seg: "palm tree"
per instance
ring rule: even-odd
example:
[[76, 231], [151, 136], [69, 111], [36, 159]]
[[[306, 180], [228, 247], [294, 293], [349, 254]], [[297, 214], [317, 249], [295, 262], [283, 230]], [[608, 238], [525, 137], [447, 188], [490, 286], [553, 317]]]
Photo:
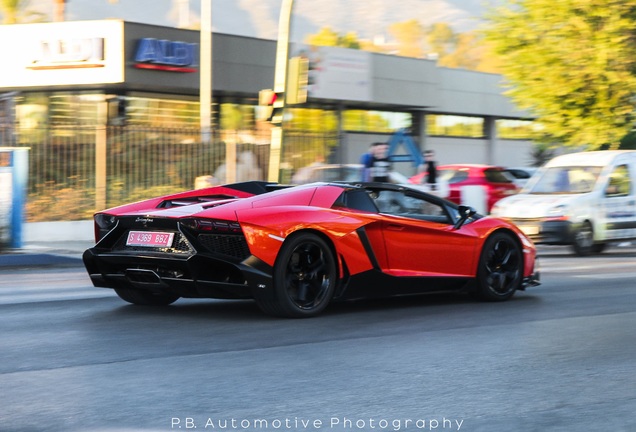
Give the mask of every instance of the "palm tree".
[[28, 9], [29, 4], [29, 0], [0, 0], [0, 12], [2, 12], [3, 17], [2, 24], [14, 24], [24, 22], [43, 22], [46, 14]]
[[66, 0], [54, 0], [54, 21], [59, 22], [65, 21], [65, 6]]
[[[59, 22], [65, 21], [65, 3], [69, 0], [54, 0], [54, 21]], [[110, 4], [111, 3], [118, 3], [118, 0], [108, 0]], [[21, 1], [19, 0], [13, 0], [16, 1]]]
[[28, 0], [0, 0], [0, 8], [4, 17], [2, 23], [5, 24], [14, 24], [18, 22], [18, 15], [21, 10], [23, 5], [27, 3]]

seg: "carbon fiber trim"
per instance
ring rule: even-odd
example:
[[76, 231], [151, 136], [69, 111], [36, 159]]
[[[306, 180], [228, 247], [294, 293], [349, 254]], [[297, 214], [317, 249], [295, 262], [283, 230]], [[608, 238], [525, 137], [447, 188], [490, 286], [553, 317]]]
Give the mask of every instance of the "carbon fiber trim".
[[370, 260], [374, 269], [376, 270], [380, 270], [380, 266], [376, 256], [374, 252], [364, 227], [359, 227], [356, 231], [361, 241], [366, 253]]
[[229, 256], [243, 260], [250, 256], [250, 251], [247, 242], [242, 234], [240, 235], [218, 234], [199, 234], [197, 237], [198, 242], [210, 252], [217, 253], [223, 255]]

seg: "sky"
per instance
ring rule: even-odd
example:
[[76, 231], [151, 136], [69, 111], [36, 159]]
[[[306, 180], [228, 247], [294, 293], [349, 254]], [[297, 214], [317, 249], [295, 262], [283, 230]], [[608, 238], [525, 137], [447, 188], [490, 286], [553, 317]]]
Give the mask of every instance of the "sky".
[[[361, 38], [369, 39], [386, 34], [388, 25], [412, 19], [416, 19], [425, 25], [437, 22], [447, 22], [457, 31], [471, 30], [479, 26], [479, 16], [484, 11], [483, 0], [379, 0], [295, 0], [292, 24], [292, 40], [301, 41], [309, 34], [315, 33], [325, 25], [340, 33], [353, 31]], [[194, 24], [199, 23], [200, 0], [66, 0], [66, 20], [93, 20], [115, 18], [136, 22], [168, 26], [177, 26], [179, 21]], [[212, 11], [213, 31], [267, 39], [276, 39], [281, 0], [212, 0]], [[53, 16], [53, 0], [30, 0], [31, 8]], [[178, 14], [183, 8], [190, 11], [186, 14]]]

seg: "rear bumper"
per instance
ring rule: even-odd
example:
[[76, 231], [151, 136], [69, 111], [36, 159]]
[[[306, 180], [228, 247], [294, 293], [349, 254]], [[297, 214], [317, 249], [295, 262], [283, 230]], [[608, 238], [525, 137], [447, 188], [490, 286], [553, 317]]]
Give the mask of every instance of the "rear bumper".
[[272, 283], [271, 267], [252, 256], [240, 262], [230, 262], [202, 254], [191, 255], [186, 257], [168, 257], [157, 254], [136, 255], [123, 253], [115, 253], [94, 248], [85, 251], [83, 255], [84, 264], [94, 286], [115, 289], [121, 288], [142, 290], [177, 295], [181, 297], [233, 299], [253, 298], [256, 290], [267, 292]]

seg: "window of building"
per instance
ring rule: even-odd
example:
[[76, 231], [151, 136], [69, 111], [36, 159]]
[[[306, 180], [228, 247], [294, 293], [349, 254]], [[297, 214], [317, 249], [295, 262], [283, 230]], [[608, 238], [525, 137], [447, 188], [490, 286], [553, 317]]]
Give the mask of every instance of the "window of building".
[[438, 115], [430, 114], [426, 116], [426, 135], [441, 136], [467, 137], [474, 138], [482, 138], [485, 136], [484, 129], [484, 118], [477, 117], [446, 115]]
[[119, 109], [121, 114], [125, 115], [126, 120], [126, 124], [133, 125], [168, 127], [199, 127], [200, 123], [200, 115], [199, 102], [192, 100], [180, 100], [156, 97], [128, 96], [118, 103], [123, 104]]
[[531, 139], [537, 135], [538, 126], [535, 122], [527, 120], [500, 119], [496, 121], [497, 137], [504, 139]]
[[103, 122], [105, 113], [99, 109], [99, 103], [104, 100], [103, 94], [96, 92], [54, 92], [52, 93], [26, 93], [16, 98], [16, 115], [18, 125], [22, 128], [33, 128], [49, 126], [72, 125], [95, 125]]
[[329, 132], [336, 131], [338, 126], [337, 116], [335, 111], [315, 108], [288, 108], [285, 114], [286, 125], [289, 129], [300, 130], [315, 132]]
[[408, 113], [400, 112], [377, 111], [357, 110], [345, 110], [343, 113], [343, 129], [347, 131], [381, 133], [388, 133], [405, 128], [410, 128], [412, 125], [412, 115]]
[[219, 108], [220, 120], [220, 126], [222, 130], [249, 130], [254, 128], [255, 122], [255, 106], [236, 104], [238, 103], [221, 103]]

